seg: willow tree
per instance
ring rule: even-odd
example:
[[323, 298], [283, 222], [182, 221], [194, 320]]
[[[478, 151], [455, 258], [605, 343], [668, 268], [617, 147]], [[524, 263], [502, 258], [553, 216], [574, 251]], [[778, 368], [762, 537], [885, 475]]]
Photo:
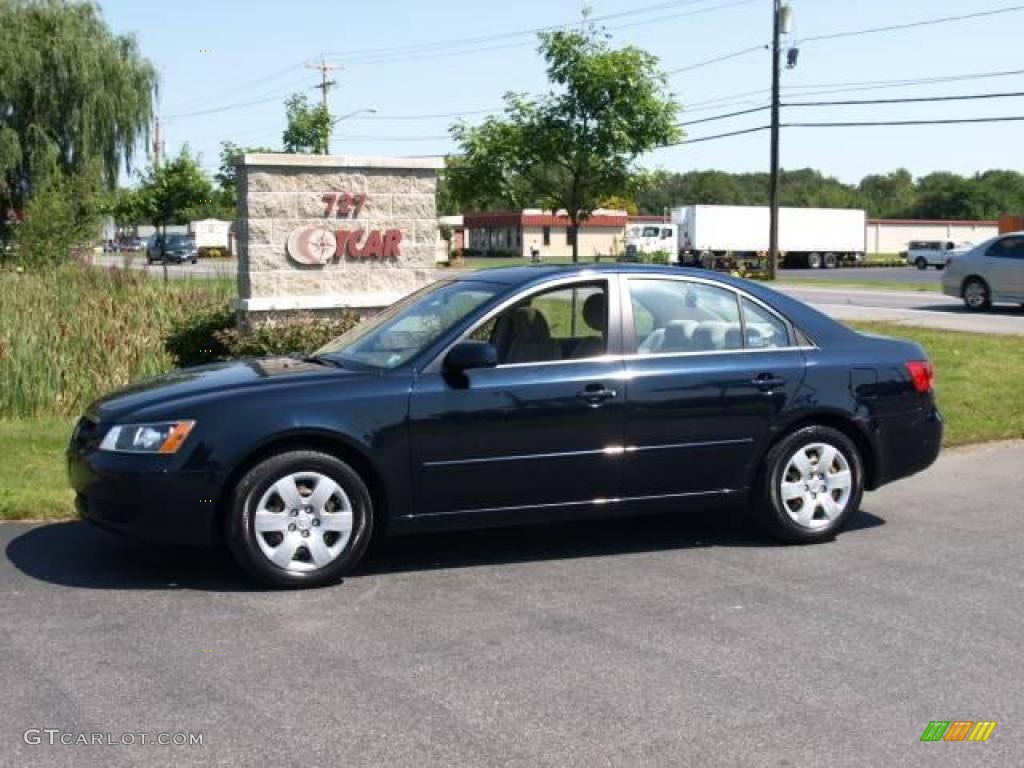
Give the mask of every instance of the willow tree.
[[6, 210], [22, 211], [33, 194], [60, 181], [88, 174], [108, 190], [114, 188], [122, 167], [130, 171], [134, 152], [148, 139], [157, 80], [156, 68], [141, 55], [134, 37], [115, 35], [103, 20], [99, 6], [91, 2], [67, 2], [63, 0], [0, 0], [0, 213]]
[[668, 90], [656, 57], [635, 47], [612, 48], [606, 32], [586, 21], [579, 29], [563, 29], [541, 33], [539, 51], [545, 61], [551, 91], [536, 97], [513, 93], [506, 94], [504, 115], [486, 118], [478, 127], [457, 123], [450, 130], [461, 152], [448, 164], [447, 176], [456, 200], [531, 198], [551, 209], [565, 208], [570, 221], [573, 261], [578, 261], [578, 227], [605, 198], [627, 195], [637, 170], [635, 163], [641, 154], [676, 140], [682, 135], [676, 124], [677, 105]]

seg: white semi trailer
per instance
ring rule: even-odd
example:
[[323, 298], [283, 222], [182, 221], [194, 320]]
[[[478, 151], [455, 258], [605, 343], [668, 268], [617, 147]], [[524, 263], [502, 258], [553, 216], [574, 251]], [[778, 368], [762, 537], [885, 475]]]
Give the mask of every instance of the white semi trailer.
[[[732, 268], [745, 264], [760, 265], [769, 249], [769, 208], [760, 206], [691, 205], [672, 209], [669, 222], [645, 224], [633, 234], [627, 235], [627, 255], [668, 251], [672, 263], [710, 268]], [[863, 261], [865, 251], [866, 219], [864, 210], [816, 208], [779, 208], [779, 249], [784, 267], [831, 268], [845, 262]]]

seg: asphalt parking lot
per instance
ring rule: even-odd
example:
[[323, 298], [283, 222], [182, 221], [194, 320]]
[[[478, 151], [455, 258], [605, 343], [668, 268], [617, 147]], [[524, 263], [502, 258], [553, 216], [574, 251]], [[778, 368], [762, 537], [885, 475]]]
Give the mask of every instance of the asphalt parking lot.
[[[854, 526], [829, 544], [811, 547], [774, 547], [752, 533], [737, 514], [715, 513], [407, 538], [378, 544], [357, 574], [336, 587], [306, 592], [265, 592], [251, 586], [217, 553], [142, 547], [74, 523], [0, 525], [0, 688], [4, 692], [0, 764], [13, 766], [244, 765], [373, 766], [758, 766], [1019, 765], [1024, 751], [1024, 590], [1022, 441], [947, 452], [929, 472], [869, 495]], [[203, 746], [59, 746], [24, 744], [28, 728], [104, 734], [202, 732]], [[920, 743], [930, 720], [998, 720], [988, 743]]]

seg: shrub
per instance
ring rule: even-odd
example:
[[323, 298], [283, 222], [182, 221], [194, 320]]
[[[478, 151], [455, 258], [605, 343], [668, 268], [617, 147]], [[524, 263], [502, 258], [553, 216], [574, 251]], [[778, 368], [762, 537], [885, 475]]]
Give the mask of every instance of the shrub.
[[280, 318], [250, 330], [239, 330], [233, 327], [214, 332], [214, 337], [226, 348], [229, 357], [253, 357], [282, 354], [308, 354], [357, 325], [360, 319], [354, 313], [346, 313], [337, 317], [317, 317], [306, 313]]
[[280, 317], [252, 329], [242, 330], [236, 329], [234, 313], [225, 307], [218, 307], [191, 316], [176, 324], [164, 341], [164, 347], [179, 368], [234, 358], [290, 354], [308, 354], [355, 326], [360, 319], [350, 312], [337, 317], [319, 317], [308, 314], [299, 314]]
[[169, 333], [164, 340], [164, 347], [177, 367], [188, 367], [222, 360], [230, 356], [227, 346], [218, 338], [217, 334], [233, 327], [235, 320], [235, 315], [228, 305], [224, 305], [189, 315], [174, 323]]

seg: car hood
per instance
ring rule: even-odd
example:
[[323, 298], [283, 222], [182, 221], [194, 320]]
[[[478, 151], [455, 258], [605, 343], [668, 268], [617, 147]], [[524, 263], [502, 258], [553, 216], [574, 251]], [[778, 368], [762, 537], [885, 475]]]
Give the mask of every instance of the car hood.
[[87, 416], [98, 422], [116, 421], [132, 413], [163, 405], [171, 406], [198, 398], [220, 395], [231, 395], [252, 388], [278, 384], [291, 384], [330, 378], [363, 378], [373, 373], [346, 370], [294, 357], [269, 357], [235, 361], [186, 368], [138, 382], [113, 392], [93, 402], [86, 411]]

